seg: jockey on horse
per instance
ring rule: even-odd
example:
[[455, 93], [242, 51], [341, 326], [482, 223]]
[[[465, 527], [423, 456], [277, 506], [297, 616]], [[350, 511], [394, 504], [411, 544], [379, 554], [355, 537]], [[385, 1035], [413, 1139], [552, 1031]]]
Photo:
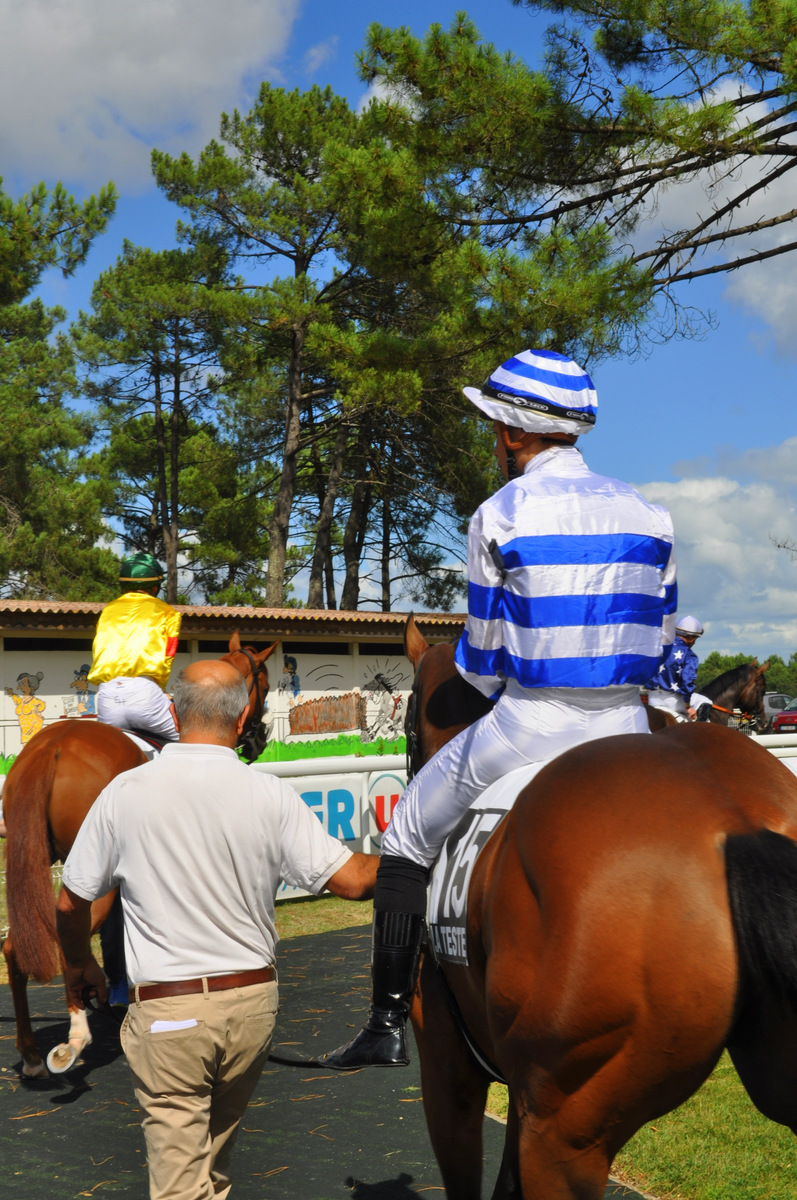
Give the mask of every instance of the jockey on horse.
[[[157, 596], [165, 573], [157, 560], [150, 553], [140, 552], [122, 560], [119, 577], [122, 594], [103, 608], [98, 621], [93, 647], [93, 660], [87, 681], [98, 684], [97, 713], [99, 721], [145, 737], [142, 747], [146, 750], [152, 735], [160, 742], [178, 740], [168, 695], [164, 691], [178, 646], [181, 616]], [[104, 966], [109, 980], [109, 1003], [125, 1006], [127, 1002], [127, 983], [124, 955], [121, 905], [118, 896], [100, 930]]]
[[468, 542], [468, 620], [456, 650], [456, 665], [462, 677], [495, 703], [494, 708], [442, 748], [408, 785], [385, 832], [375, 891], [372, 951], [372, 1001], [367, 1022], [351, 1042], [321, 1059], [322, 1064], [341, 1070], [408, 1063], [404, 1031], [414, 989], [424, 927], [428, 873], [449, 833], [481, 792], [513, 768], [550, 759], [583, 742], [615, 734], [649, 731], [638, 688], [653, 674], [673, 636], [676, 595], [672, 524], [667, 510], [650, 503], [628, 484], [590, 472], [574, 443], [595, 424], [597, 398], [591, 379], [576, 363], [552, 351], [524, 351], [498, 367], [480, 388], [464, 388], [466, 397], [494, 422], [496, 457], [507, 484], [478, 508], [470, 524]]
[[693, 649], [694, 643], [705, 632], [701, 622], [691, 614], [676, 623], [675, 638], [657, 672], [646, 684], [649, 706], [671, 712], [679, 722], [696, 718], [698, 709], [704, 704], [711, 704], [710, 700], [694, 689], [699, 660]]
[[163, 740], [176, 740], [177, 736], [169, 700], [164, 691], [177, 649], [182, 616], [157, 596], [165, 573], [150, 553], [140, 552], [122, 560], [119, 579], [123, 594], [105, 606], [99, 618], [93, 646], [93, 660], [87, 681], [99, 685], [97, 696], [97, 714], [101, 722], [125, 729], [153, 734]]
[[[152, 554], [141, 552], [124, 559], [120, 565], [119, 580], [123, 595], [105, 605], [99, 617], [93, 647], [93, 662], [86, 681], [99, 685], [97, 695], [97, 715], [100, 721], [130, 731], [153, 735], [161, 741], [178, 740], [169, 701], [164, 691], [178, 643], [181, 615], [157, 597], [165, 573]], [[0, 837], [5, 837], [6, 831], [0, 799]]]

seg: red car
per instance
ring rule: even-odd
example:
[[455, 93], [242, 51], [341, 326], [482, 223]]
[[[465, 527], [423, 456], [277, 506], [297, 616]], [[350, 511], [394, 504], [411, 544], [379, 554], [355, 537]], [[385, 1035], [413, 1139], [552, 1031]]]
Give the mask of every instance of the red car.
[[797, 733], [797, 697], [788, 703], [784, 709], [775, 716], [772, 722], [772, 733]]

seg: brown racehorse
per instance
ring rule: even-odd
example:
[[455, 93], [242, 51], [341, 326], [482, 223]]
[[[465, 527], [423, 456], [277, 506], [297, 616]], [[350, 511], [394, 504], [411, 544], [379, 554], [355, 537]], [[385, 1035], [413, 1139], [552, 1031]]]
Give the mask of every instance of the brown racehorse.
[[[430, 1138], [451, 1200], [477, 1200], [481, 1193], [481, 1130], [489, 1076], [467, 1049], [452, 1011], [451, 997], [486, 1062], [495, 1064], [509, 1085], [509, 1109], [505, 1149], [493, 1200], [602, 1200], [614, 1155], [641, 1126], [680, 1105], [707, 1079], [726, 1045], [753, 1102], [770, 1118], [797, 1130], [797, 782], [776, 758], [746, 738], [716, 725], [682, 724], [655, 736], [628, 735], [602, 739], [571, 750], [544, 767], [487, 841], [475, 864], [467, 901], [468, 965], [435, 964], [425, 955], [413, 1010]], [[461, 727], [470, 689], [455, 672], [452, 646], [427, 646], [410, 619], [404, 642], [416, 669], [414, 762], [417, 766]]]
[[[735, 709], [739, 709], [754, 732], [763, 732], [767, 722], [763, 704], [763, 699], [766, 687], [765, 674], [769, 666], [768, 662], [761, 666], [754, 660], [750, 663], [742, 664], [725, 672], [702, 687], [701, 691], [713, 704], [704, 716], [706, 720], [719, 724], [729, 725]], [[647, 704], [646, 711], [650, 730], [655, 732], [678, 723], [678, 718], [668, 710]]]
[[[94, 721], [67, 720], [46, 727], [23, 748], [8, 773], [3, 792], [3, 806], [6, 823], [7, 895], [10, 933], [3, 947], [13, 996], [17, 1030], [17, 1047], [23, 1058], [22, 1076], [47, 1076], [47, 1071], [37, 1050], [31, 1026], [26, 991], [28, 976], [44, 982], [63, 972], [63, 961], [55, 930], [55, 910], [50, 865], [66, 858], [86, 814], [101, 790], [117, 775], [147, 760], [142, 750], [120, 730]], [[242, 646], [236, 632], [222, 661], [229, 661], [244, 676], [250, 695], [251, 716], [244, 737], [257, 739], [268, 682], [265, 663], [278, 643], [258, 652]], [[70, 1011], [70, 1041], [52, 1051], [47, 1063], [57, 1072], [68, 1069], [91, 1039], [86, 1013], [68, 1004]], [[92, 905], [93, 932], [102, 924], [112, 904], [115, 891]]]

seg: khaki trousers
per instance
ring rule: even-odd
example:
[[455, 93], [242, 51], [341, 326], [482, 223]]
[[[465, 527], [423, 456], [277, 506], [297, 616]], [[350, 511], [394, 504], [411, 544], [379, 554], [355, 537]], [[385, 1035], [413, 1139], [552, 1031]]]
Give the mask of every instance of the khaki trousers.
[[278, 1008], [278, 987], [276, 981], [240, 988], [131, 1003], [122, 1028], [122, 1045], [130, 1068], [136, 1095], [144, 1115], [142, 1124], [146, 1142], [151, 1200], [225, 1200], [230, 1190], [229, 1161], [239, 1124], [268, 1055]]

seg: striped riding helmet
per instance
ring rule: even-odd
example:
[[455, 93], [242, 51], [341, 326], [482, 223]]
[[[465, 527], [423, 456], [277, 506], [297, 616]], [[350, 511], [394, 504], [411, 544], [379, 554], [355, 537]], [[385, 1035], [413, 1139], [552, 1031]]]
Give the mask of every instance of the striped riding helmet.
[[558, 353], [546, 350], [526, 350], [509, 359], [491, 373], [480, 388], [466, 387], [462, 390], [469, 400], [488, 416], [509, 426], [536, 433], [559, 433], [580, 435], [589, 431], [596, 422], [597, 396], [590, 376], [573, 361]]

